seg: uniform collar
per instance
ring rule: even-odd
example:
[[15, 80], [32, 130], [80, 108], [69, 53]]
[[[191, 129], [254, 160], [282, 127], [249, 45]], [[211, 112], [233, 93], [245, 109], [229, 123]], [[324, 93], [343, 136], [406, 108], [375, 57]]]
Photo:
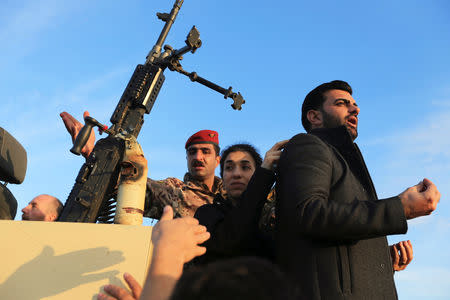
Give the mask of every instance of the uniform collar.
[[[199, 190], [209, 191], [209, 189], [207, 185], [200, 181], [199, 181], [192, 176], [189, 172], [187, 172], [184, 177], [183, 181], [192, 189]], [[223, 190], [222, 181], [223, 180], [216, 176], [215, 175], [211, 193], [212, 192], [214, 194], [219, 193], [224, 194]]]

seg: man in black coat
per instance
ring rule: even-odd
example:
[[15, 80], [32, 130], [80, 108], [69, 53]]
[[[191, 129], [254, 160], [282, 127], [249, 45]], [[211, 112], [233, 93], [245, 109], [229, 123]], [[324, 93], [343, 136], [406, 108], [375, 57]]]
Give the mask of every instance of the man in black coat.
[[308, 133], [294, 136], [287, 145], [280, 159], [278, 167], [279, 177], [277, 185], [278, 199], [276, 211], [277, 215], [276, 256], [277, 262], [299, 287], [305, 299], [396, 299], [397, 295], [393, 278], [393, 269], [386, 235], [407, 233], [407, 219], [429, 214], [436, 208], [440, 195], [436, 187], [430, 180], [426, 179], [395, 197], [379, 200], [362, 156], [357, 146], [353, 141], [357, 136], [358, 115], [359, 109], [352, 96], [352, 88], [344, 81], [333, 81], [318, 86], [307, 95], [302, 107], [302, 123]]

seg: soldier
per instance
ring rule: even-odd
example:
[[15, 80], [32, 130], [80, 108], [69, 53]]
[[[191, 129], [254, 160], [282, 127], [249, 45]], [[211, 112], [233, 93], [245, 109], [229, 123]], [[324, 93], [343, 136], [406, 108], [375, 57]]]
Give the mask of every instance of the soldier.
[[58, 217], [62, 210], [63, 206], [60, 200], [55, 197], [46, 194], [42, 194], [37, 196], [30, 201], [28, 205], [22, 209], [22, 220], [35, 221], [47, 221], [51, 222], [57, 220]]
[[[144, 216], [156, 219], [160, 218], [162, 214], [164, 206], [169, 205], [173, 207], [175, 217], [193, 216], [197, 208], [205, 204], [212, 203], [215, 195], [218, 193], [223, 194], [222, 180], [214, 175], [215, 169], [220, 164], [218, 132], [210, 130], [202, 130], [190, 136], [185, 145], [188, 171], [185, 175], [183, 181], [176, 178], [170, 177], [164, 180], [157, 180], [148, 179], [147, 184], [145, 207]], [[83, 125], [71, 115], [63, 111], [60, 115], [64, 123], [67, 130], [74, 141]], [[89, 139], [82, 151], [82, 155], [87, 158], [94, 148], [95, 138], [93, 130]], [[90, 116], [86, 110], [83, 117]]]
[[210, 130], [201, 130], [190, 137], [185, 144], [188, 171], [185, 175], [183, 181], [176, 178], [168, 178], [164, 180], [156, 181], [148, 178], [147, 184], [145, 212], [144, 216], [159, 219], [165, 205], [172, 205], [176, 217], [193, 216], [197, 208], [205, 204], [211, 204], [216, 194], [224, 194], [222, 184], [222, 180], [214, 175], [216, 167], [220, 164], [218, 132]]

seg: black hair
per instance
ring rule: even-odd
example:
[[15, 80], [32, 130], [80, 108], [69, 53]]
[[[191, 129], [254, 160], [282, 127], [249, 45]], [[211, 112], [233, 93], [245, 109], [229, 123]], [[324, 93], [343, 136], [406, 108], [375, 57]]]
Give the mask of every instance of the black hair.
[[351, 96], [352, 92], [352, 88], [347, 82], [339, 80], [335, 80], [330, 82], [324, 83], [318, 86], [308, 93], [304, 100], [302, 107], [302, 113], [301, 120], [304, 128], [308, 133], [311, 129], [311, 125], [308, 119], [307, 120], [307, 115], [308, 111], [313, 110], [320, 110], [325, 100], [324, 94], [330, 90], [342, 90], [348, 92]]
[[184, 272], [176, 284], [171, 296], [169, 300], [205, 300], [213, 299], [217, 300], [240, 299], [253, 299], [268, 300], [283, 299], [287, 300], [296, 299], [291, 283], [284, 273], [280, 270], [278, 266], [267, 260], [255, 257], [241, 257], [232, 259], [221, 260], [202, 266], [197, 266], [189, 269]]
[[217, 157], [218, 155], [219, 157], [220, 152], [220, 148], [217, 144], [213, 144], [214, 149]]
[[262, 163], [262, 159], [260, 155], [253, 145], [251, 145], [246, 143], [242, 143], [240, 144], [236, 144], [229, 146], [223, 150], [222, 155], [221, 153], [220, 168], [220, 176], [223, 177], [224, 164], [227, 157], [230, 153], [240, 151], [249, 153], [255, 162], [255, 167], [259, 167]]

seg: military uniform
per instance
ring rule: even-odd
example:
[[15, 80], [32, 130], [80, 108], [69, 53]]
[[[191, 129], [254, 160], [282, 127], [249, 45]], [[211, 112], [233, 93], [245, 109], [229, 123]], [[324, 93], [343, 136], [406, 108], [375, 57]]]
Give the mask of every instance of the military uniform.
[[194, 216], [196, 209], [205, 204], [212, 204], [216, 194], [220, 194], [225, 195], [222, 184], [222, 180], [218, 177], [214, 177], [214, 183], [212, 187], [212, 191], [203, 183], [198, 181], [192, 177], [190, 173], [186, 173], [183, 181], [176, 178], [171, 177], [164, 180], [157, 180], [148, 179], [147, 184], [144, 216], [150, 218], [159, 219], [162, 214], [164, 206], [168, 205], [172, 206], [174, 213], [174, 217]]
[[275, 216], [276, 194], [276, 190], [272, 189], [267, 197], [267, 199], [262, 209], [261, 214], [259, 221], [259, 227], [260, 231], [267, 235], [271, 236], [274, 240], [275, 232], [275, 220], [276, 222]]

